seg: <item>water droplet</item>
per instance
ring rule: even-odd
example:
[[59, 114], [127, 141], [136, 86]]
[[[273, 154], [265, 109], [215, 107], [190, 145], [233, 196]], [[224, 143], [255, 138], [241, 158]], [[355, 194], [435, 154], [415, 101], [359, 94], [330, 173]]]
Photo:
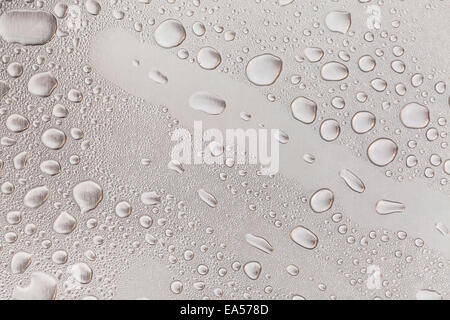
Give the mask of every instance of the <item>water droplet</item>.
[[254, 84], [258, 86], [268, 86], [273, 84], [278, 78], [282, 70], [282, 60], [278, 57], [271, 54], [265, 54], [254, 57], [250, 60], [246, 68], [246, 74], [249, 81]]
[[28, 119], [21, 115], [17, 114], [12, 114], [7, 118], [6, 122], [6, 126], [10, 131], [18, 133], [28, 129], [30, 124]]
[[320, 127], [320, 134], [323, 140], [330, 142], [335, 140], [339, 137], [341, 130], [339, 123], [336, 120], [332, 119], [328, 119], [323, 121]]
[[224, 112], [226, 107], [226, 102], [219, 97], [208, 92], [195, 92], [189, 99], [189, 106], [195, 110], [203, 111], [208, 114], [214, 115], [218, 115]]
[[142, 203], [146, 205], [157, 205], [161, 203], [161, 196], [156, 193], [157, 192], [152, 191], [150, 192], [146, 192], [142, 193], [141, 198]]
[[333, 12], [329, 12], [325, 18], [325, 23], [328, 29], [333, 32], [336, 32], [344, 34], [348, 31], [351, 25], [351, 15], [349, 12], [339, 11], [331, 11]]
[[71, 275], [75, 280], [81, 284], [86, 284], [90, 283], [92, 279], [93, 273], [92, 269], [86, 263], [82, 262], [78, 262], [68, 268], [68, 270]]
[[413, 102], [404, 106], [401, 110], [400, 114], [400, 118], [402, 122], [406, 127], [416, 129], [425, 128], [429, 123], [430, 119], [430, 115], [429, 110], [427, 107], [414, 102]]
[[321, 60], [324, 54], [323, 50], [321, 48], [313, 47], [308, 47], [303, 50], [303, 52], [306, 58], [311, 62], [317, 62]]
[[80, 209], [82, 214], [90, 211], [96, 208], [103, 198], [103, 191], [100, 185], [91, 180], [87, 180], [77, 184], [73, 189], [73, 197]]
[[75, 229], [77, 224], [77, 220], [73, 216], [68, 213], [64, 211], [56, 218], [53, 225], [53, 229], [56, 233], [63, 234], [69, 234]]
[[16, 253], [15, 253], [11, 260], [11, 272], [14, 274], [20, 274], [24, 273], [31, 263], [32, 259], [32, 254], [29, 253], [24, 251], [20, 251]]
[[55, 150], [61, 149], [64, 145], [66, 141], [66, 136], [64, 132], [58, 129], [54, 128], [50, 128], [45, 131], [44, 132], [41, 137], [42, 142], [46, 147], [50, 149]]
[[0, 17], [0, 34], [5, 41], [12, 43], [18, 43], [24, 45], [42, 45], [50, 41], [55, 35], [57, 28], [57, 22], [55, 17], [50, 13], [38, 10], [12, 10], [2, 14]]
[[116, 215], [121, 218], [125, 218], [129, 216], [131, 214], [132, 210], [132, 208], [129, 202], [125, 201], [122, 201], [116, 204], [115, 211]]
[[245, 274], [252, 280], [257, 280], [259, 277], [262, 270], [262, 267], [260, 263], [255, 261], [253, 261], [245, 264], [243, 268]]
[[45, 273], [41, 272], [33, 272], [31, 275], [31, 279], [29, 285], [25, 287], [16, 286], [13, 293], [12, 298], [18, 300], [51, 300], [55, 299], [56, 294], [57, 290], [57, 281], [51, 276]]
[[313, 232], [306, 228], [302, 226], [296, 226], [290, 233], [290, 238], [296, 243], [302, 247], [306, 249], [313, 250], [311, 249], [317, 248], [316, 247], [318, 243], [318, 238]]
[[323, 79], [327, 81], [339, 81], [343, 80], [347, 78], [349, 73], [348, 69], [344, 64], [337, 62], [334, 61], [326, 63], [321, 67], [320, 74], [322, 78]]
[[375, 115], [370, 112], [366, 111], [361, 111], [356, 113], [353, 117], [351, 122], [352, 128], [356, 133], [361, 134], [365, 133], [371, 130], [375, 126], [376, 122], [376, 120]]
[[313, 101], [305, 97], [297, 97], [291, 104], [291, 109], [293, 117], [298, 120], [306, 124], [310, 124], [314, 122], [316, 118], [317, 110], [317, 104]]
[[246, 241], [252, 246], [264, 252], [269, 254], [273, 252], [274, 250], [273, 248], [268, 241], [261, 237], [253, 235], [254, 234], [246, 234], [245, 237]]
[[221, 62], [221, 56], [219, 52], [215, 49], [211, 47], [204, 47], [199, 50], [199, 51], [197, 55], [197, 61], [201, 68], [205, 69], [206, 70], [213, 70], [217, 68]]
[[398, 151], [398, 147], [396, 143], [391, 140], [387, 138], [381, 138], [374, 141], [368, 148], [367, 153], [369, 160], [374, 164], [378, 166], [386, 166], [394, 160], [396, 156]]
[[213, 208], [217, 207], [218, 203], [217, 199], [214, 196], [203, 189], [199, 189], [197, 192], [201, 200], [206, 203], [209, 207]]
[[31, 77], [28, 83], [28, 91], [33, 95], [41, 97], [46, 97], [50, 96], [53, 91], [57, 86], [58, 82], [51, 72], [44, 72], [35, 74]]
[[173, 19], [169, 19], [162, 22], [156, 29], [154, 33], [154, 39], [158, 45], [164, 48], [171, 48], [179, 46], [186, 38], [186, 32], [184, 27], [182, 23], [177, 20]]
[[153, 70], [148, 73], [148, 77], [155, 82], [161, 84], [165, 84], [169, 81], [168, 80], [167, 76], [166, 76], [159, 71], [157, 70]]
[[401, 213], [405, 212], [406, 208], [406, 206], [402, 203], [394, 201], [385, 200], [381, 200], [377, 202], [376, 207], [376, 212], [381, 215], [386, 215], [396, 213]]
[[28, 191], [25, 195], [23, 201], [24, 205], [28, 208], [36, 209], [46, 202], [49, 196], [50, 192], [47, 186], [38, 186]]
[[365, 190], [365, 186], [361, 179], [352, 172], [351, 171], [346, 169], [343, 169], [339, 171], [339, 176], [344, 180], [348, 187], [349, 187], [354, 191], [359, 193], [363, 193]]
[[312, 195], [310, 201], [310, 205], [313, 211], [317, 213], [321, 213], [327, 211], [332, 207], [334, 200], [334, 193], [329, 189], [325, 188], [317, 191]]

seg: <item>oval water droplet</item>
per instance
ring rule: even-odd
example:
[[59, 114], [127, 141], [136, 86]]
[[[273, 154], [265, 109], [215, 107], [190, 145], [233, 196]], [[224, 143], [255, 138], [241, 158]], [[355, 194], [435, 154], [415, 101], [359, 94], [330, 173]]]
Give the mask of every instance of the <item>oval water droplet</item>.
[[321, 78], [327, 81], [339, 81], [343, 80], [347, 78], [349, 74], [348, 68], [343, 64], [338, 62], [333, 61], [323, 64], [320, 71]]
[[189, 103], [190, 107], [196, 110], [202, 111], [208, 114], [213, 115], [218, 115], [224, 112], [226, 107], [226, 102], [219, 97], [208, 92], [195, 92], [189, 99]]
[[290, 238], [297, 244], [306, 249], [311, 250], [317, 247], [318, 243], [318, 238], [313, 232], [306, 228], [302, 226], [296, 226], [290, 233]]
[[55, 35], [57, 28], [57, 22], [53, 14], [39, 10], [13, 10], [3, 13], [0, 17], [0, 34], [5, 41], [12, 43], [18, 43], [24, 45], [42, 45], [50, 41]]
[[204, 47], [199, 50], [199, 51], [197, 55], [197, 61], [201, 68], [205, 69], [206, 70], [213, 70], [217, 68], [221, 62], [221, 56], [219, 52], [215, 49], [211, 47]]
[[332, 207], [334, 200], [334, 194], [330, 189], [324, 188], [315, 192], [311, 197], [310, 201], [310, 205], [313, 211], [317, 213], [321, 213], [327, 211]]
[[46, 202], [49, 196], [50, 192], [47, 186], [38, 186], [28, 191], [25, 195], [23, 201], [24, 205], [28, 208], [36, 209]]
[[335, 140], [339, 137], [341, 130], [339, 123], [336, 120], [332, 119], [328, 119], [323, 121], [320, 127], [320, 134], [323, 140], [328, 141], [326, 142], [331, 142]]
[[361, 134], [368, 132], [373, 129], [376, 123], [376, 119], [375, 115], [370, 112], [366, 111], [361, 111], [356, 113], [353, 117], [351, 122], [352, 128], [356, 133]]

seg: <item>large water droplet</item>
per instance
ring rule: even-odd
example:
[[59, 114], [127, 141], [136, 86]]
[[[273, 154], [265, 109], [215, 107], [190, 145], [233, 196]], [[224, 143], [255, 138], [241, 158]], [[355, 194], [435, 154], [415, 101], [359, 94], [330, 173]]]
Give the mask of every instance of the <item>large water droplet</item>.
[[349, 170], [345, 169], [343, 169], [339, 171], [339, 175], [352, 190], [359, 193], [363, 193], [365, 189], [365, 186], [361, 179], [354, 174], [354, 173]]
[[214, 115], [218, 115], [224, 112], [226, 107], [226, 102], [219, 97], [208, 92], [195, 92], [189, 99], [189, 106], [195, 110], [203, 111], [208, 114]]
[[351, 15], [349, 12], [339, 11], [333, 11], [329, 13], [328, 13], [326, 17], [325, 18], [325, 23], [327, 27], [330, 31], [336, 32], [344, 34], [348, 31], [351, 25]]
[[413, 102], [409, 103], [402, 108], [400, 114], [400, 118], [402, 122], [406, 127], [411, 128], [417, 129], [424, 128], [429, 124], [430, 119], [430, 115], [429, 110], [426, 106]]
[[381, 215], [393, 214], [394, 213], [402, 213], [406, 210], [406, 206], [402, 203], [394, 201], [385, 200], [381, 200], [377, 202], [376, 207], [376, 212]]
[[332, 207], [334, 200], [334, 193], [329, 189], [325, 188], [317, 191], [313, 194], [310, 200], [310, 205], [313, 211], [317, 213], [321, 213], [326, 211], [330, 209]]
[[255, 261], [253, 261], [245, 264], [243, 268], [245, 274], [252, 280], [257, 280], [259, 277], [262, 270], [262, 267], [260, 263]]
[[385, 166], [390, 163], [394, 160], [398, 152], [398, 148], [397, 144], [390, 139], [386, 138], [381, 138], [374, 141], [369, 147], [367, 151], [368, 159], [374, 164], [378, 166]]
[[79, 183], [73, 188], [73, 197], [75, 201], [79, 207], [82, 213], [86, 213], [96, 208], [102, 200], [103, 196], [103, 191], [100, 185], [91, 180], [87, 180]]
[[271, 54], [264, 54], [255, 57], [249, 61], [246, 70], [247, 77], [250, 82], [256, 85], [261, 86], [268, 86], [274, 83], [278, 78], [282, 70], [282, 60], [278, 57]]
[[57, 86], [58, 82], [51, 72], [44, 72], [33, 75], [28, 82], [28, 91], [33, 95], [42, 97], [46, 97], [50, 96], [53, 91]]
[[46, 202], [49, 196], [50, 192], [47, 186], [38, 186], [28, 191], [25, 195], [23, 201], [25, 206], [29, 208], [33, 208], [34, 209], [39, 207], [44, 203]]
[[349, 73], [348, 69], [344, 64], [337, 62], [333, 61], [331, 62], [325, 63], [321, 68], [320, 73], [322, 78], [327, 81], [339, 81], [343, 80], [347, 78]]
[[186, 33], [185, 29], [183, 25], [180, 21], [173, 19], [169, 19], [162, 22], [156, 29], [154, 33], [154, 39], [158, 45], [164, 48], [172, 48], [180, 45], [184, 41], [186, 37]]
[[205, 47], [200, 49], [197, 55], [197, 61], [201, 68], [208, 70], [213, 70], [217, 68], [221, 62], [221, 56], [219, 52], [215, 49], [211, 47]]
[[68, 213], [64, 211], [56, 218], [53, 225], [53, 229], [56, 233], [63, 234], [69, 234], [75, 229], [77, 224], [77, 220], [73, 216]]
[[305, 97], [297, 97], [291, 104], [291, 109], [293, 117], [298, 120], [306, 124], [310, 124], [314, 122], [316, 118], [317, 110], [317, 104], [313, 101]]
[[366, 111], [361, 111], [356, 113], [353, 117], [351, 122], [352, 128], [356, 133], [361, 134], [365, 133], [369, 131], [374, 127], [376, 123], [376, 119], [375, 115], [370, 112]]
[[18, 300], [52, 300], [55, 298], [57, 290], [57, 281], [51, 276], [45, 273], [41, 272], [33, 272], [31, 275], [31, 279], [29, 285], [25, 287], [16, 286], [13, 293], [12, 298]]
[[57, 22], [55, 17], [50, 13], [38, 10], [12, 10], [2, 14], [0, 17], [0, 34], [5, 41], [12, 43], [18, 43], [24, 45], [42, 45], [50, 41], [55, 35], [57, 28]]
[[306, 228], [302, 226], [296, 226], [290, 233], [290, 238], [296, 243], [302, 247], [306, 249], [313, 250], [311, 249], [317, 248], [316, 247], [318, 243], [318, 238], [313, 232]]

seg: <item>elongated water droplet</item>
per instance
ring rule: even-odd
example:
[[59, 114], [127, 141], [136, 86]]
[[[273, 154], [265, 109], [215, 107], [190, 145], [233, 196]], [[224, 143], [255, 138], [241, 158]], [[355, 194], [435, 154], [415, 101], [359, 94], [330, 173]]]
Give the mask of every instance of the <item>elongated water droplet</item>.
[[344, 180], [348, 187], [349, 187], [354, 191], [359, 193], [363, 193], [365, 190], [365, 186], [361, 179], [349, 170], [345, 169], [343, 169], [339, 171], [339, 176]]
[[152, 191], [150, 192], [146, 192], [142, 193], [141, 198], [142, 203], [146, 205], [157, 205], [161, 203], [161, 196], [156, 193], [157, 192]]
[[274, 250], [270, 243], [262, 237], [256, 236], [252, 234], [246, 234], [245, 237], [246, 241], [252, 246], [264, 252], [269, 254], [273, 252]]
[[2, 14], [0, 17], [0, 34], [5, 41], [12, 43], [18, 43], [24, 45], [42, 45], [50, 41], [55, 35], [57, 28], [57, 22], [55, 17], [50, 13], [38, 10], [12, 10]]
[[219, 97], [208, 92], [195, 92], [189, 99], [189, 103], [190, 107], [196, 110], [202, 111], [208, 114], [214, 115], [218, 115], [224, 112], [226, 107], [226, 102]]
[[377, 202], [376, 207], [376, 212], [381, 215], [384, 215], [396, 213], [401, 213], [405, 212], [406, 208], [406, 206], [402, 203], [394, 201], [386, 200], [381, 200]]
[[32, 189], [27, 192], [24, 197], [23, 201], [25, 206], [29, 208], [35, 209], [39, 207], [44, 203], [46, 202], [49, 196], [50, 192], [47, 186], [40, 186]]
[[217, 199], [214, 196], [203, 189], [199, 189], [197, 192], [201, 200], [206, 203], [206, 204], [212, 208], [213, 208], [217, 207], [218, 203]]

